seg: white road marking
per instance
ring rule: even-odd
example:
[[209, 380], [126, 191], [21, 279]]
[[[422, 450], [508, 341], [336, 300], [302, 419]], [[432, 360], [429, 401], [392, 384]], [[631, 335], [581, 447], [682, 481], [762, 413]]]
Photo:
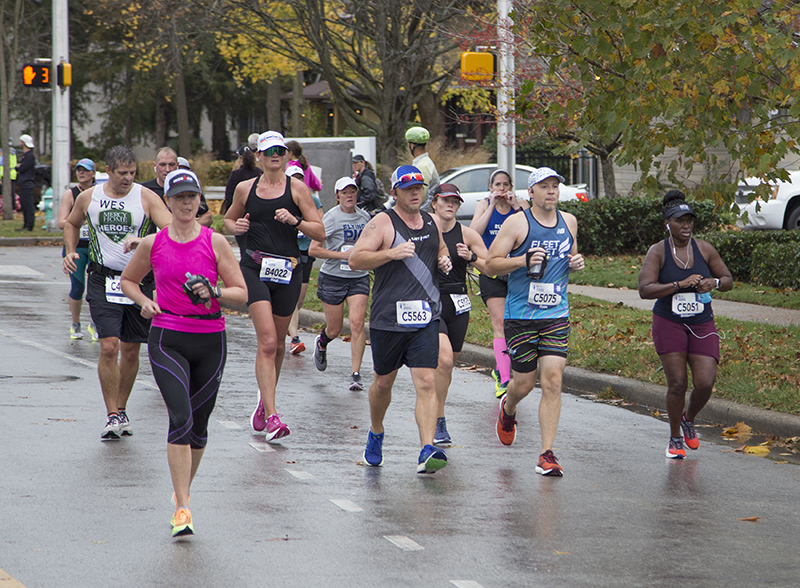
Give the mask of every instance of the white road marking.
[[303, 479], [305, 480], [309, 479], [313, 479], [313, 475], [308, 472], [300, 470], [294, 470], [286, 468], [286, 471], [295, 477], [299, 479]]
[[422, 550], [425, 548], [405, 536], [389, 535], [383, 537], [392, 543], [399, 548], [405, 551], [415, 551]]
[[218, 423], [224, 427], [230, 429], [237, 429], [239, 430], [243, 428], [239, 425], [239, 424], [234, 421], [220, 420], [218, 420]]
[[362, 508], [355, 503], [350, 500], [346, 499], [330, 499], [331, 502], [343, 510], [347, 512], [363, 512], [363, 508]]
[[44, 277], [44, 274], [41, 273], [26, 266], [16, 265], [0, 265], [0, 276], [25, 277]]
[[450, 583], [454, 585], [458, 588], [483, 588], [483, 586], [477, 582], [470, 580], [451, 580]]
[[248, 444], [255, 449], [260, 452], [273, 452], [275, 451], [268, 443], [264, 442], [252, 442]]

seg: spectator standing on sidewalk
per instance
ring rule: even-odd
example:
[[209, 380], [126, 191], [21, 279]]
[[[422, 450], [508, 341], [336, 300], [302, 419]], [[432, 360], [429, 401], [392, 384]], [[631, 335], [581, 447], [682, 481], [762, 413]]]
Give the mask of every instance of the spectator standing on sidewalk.
[[[670, 426], [670, 437], [665, 456], [671, 459], [683, 459], [686, 455], [684, 445], [693, 450], [698, 449], [699, 442], [694, 423], [698, 414], [711, 398], [720, 356], [718, 335], [714, 320], [710, 294], [711, 290], [729, 291], [733, 286], [732, 276], [716, 249], [710, 243], [692, 237], [696, 215], [680, 190], [671, 190], [663, 197], [663, 214], [668, 237], [661, 242], [652, 245], [646, 256], [639, 274], [639, 294], [642, 299], [655, 299], [652, 331], [655, 348], [661, 360], [667, 380], [667, 394], [666, 403]], [[693, 387], [687, 408], [685, 397], [688, 385], [687, 363], [691, 370]]]
[[33, 150], [35, 146], [33, 139], [29, 134], [22, 134], [19, 139], [21, 147], [23, 151], [23, 157], [16, 166], [17, 176], [16, 186], [20, 201], [20, 205], [23, 215], [23, 226], [17, 231], [33, 231], [35, 223], [35, 209], [33, 196], [33, 192], [35, 185], [35, 170], [36, 160]]
[[408, 128], [404, 136], [413, 159], [412, 165], [420, 170], [423, 176], [427, 188], [425, 201], [422, 207], [423, 211], [430, 212], [430, 204], [434, 191], [440, 182], [438, 171], [427, 150], [427, 144], [430, 138], [430, 133], [426, 128], [419, 126]]

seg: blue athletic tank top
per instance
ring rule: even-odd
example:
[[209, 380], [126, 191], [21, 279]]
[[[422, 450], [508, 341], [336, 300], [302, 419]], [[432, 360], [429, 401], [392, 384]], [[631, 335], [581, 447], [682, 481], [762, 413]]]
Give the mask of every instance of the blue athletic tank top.
[[[693, 289], [687, 288], [665, 297], [656, 300], [653, 310], [654, 314], [672, 321], [687, 324], [699, 324], [713, 320], [713, 311], [710, 303], [703, 304], [699, 302], [697, 292]], [[693, 266], [685, 269], [675, 264], [668, 239], [664, 239], [664, 264], [660, 270], [658, 279], [659, 283], [670, 283], [682, 280], [694, 274], [700, 274], [704, 279], [713, 277], [705, 259], [702, 255], [694, 238], [691, 238], [694, 260]], [[700, 310], [700, 304], [704, 307]]]
[[[246, 239], [246, 249], [287, 257], [300, 258], [300, 251], [297, 240], [298, 229], [276, 220], [275, 213], [277, 209], [284, 208], [297, 218], [302, 218], [302, 213], [292, 197], [291, 182], [287, 177], [285, 192], [277, 198], [271, 199], [264, 199], [256, 196], [256, 189], [259, 179], [255, 180], [249, 193], [244, 212], [250, 214], [250, 229], [243, 235]], [[245, 254], [241, 258], [240, 265], [257, 269], [261, 266], [253, 260], [250, 255]]]
[[391, 261], [374, 269], [374, 280], [370, 318], [370, 327], [382, 330], [404, 332], [418, 327], [409, 327], [399, 324], [397, 319], [398, 309], [397, 303], [401, 301], [422, 301], [430, 307], [431, 321], [438, 319], [441, 314], [441, 305], [438, 284], [438, 256], [439, 248], [438, 229], [432, 218], [427, 212], [421, 211], [423, 226], [418, 230], [411, 229], [402, 221], [393, 209], [378, 214], [388, 214], [392, 222], [395, 232], [392, 248], [411, 239], [415, 245], [415, 255], [410, 258]]
[[512, 272], [509, 276], [504, 318], [509, 319], [548, 319], [569, 317], [569, 309], [567, 291], [569, 268], [569, 260], [567, 256], [572, 250], [574, 240], [561, 213], [557, 211], [557, 224], [553, 227], [543, 226], [534, 218], [530, 209], [523, 211], [528, 224], [528, 234], [522, 245], [510, 253], [510, 257], [524, 256], [531, 247], [543, 247], [547, 252], [548, 260], [544, 275], [541, 280], [535, 282], [526, 276], [528, 270], [524, 267]]
[[507, 214], [502, 214], [498, 212], [496, 207], [492, 212], [486, 228], [482, 234], [482, 238], [488, 250], [497, 235], [503, 223], [508, 217], [517, 212], [512, 207]]

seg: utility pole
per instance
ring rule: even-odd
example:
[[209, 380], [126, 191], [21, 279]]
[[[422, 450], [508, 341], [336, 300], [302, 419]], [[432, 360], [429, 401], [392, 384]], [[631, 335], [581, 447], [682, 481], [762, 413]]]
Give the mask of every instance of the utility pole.
[[[69, 167], [70, 153], [70, 85], [60, 85], [54, 82], [52, 93], [52, 152], [51, 185], [53, 192], [53, 215], [47, 226], [47, 231], [58, 231], [57, 220], [57, 212], [60, 205], [61, 196], [69, 187], [71, 172]], [[52, 34], [52, 71], [55, 72], [59, 64], [69, 62], [68, 4], [66, 0], [52, 0], [53, 25]]]
[[497, 91], [497, 107], [498, 111], [497, 130], [497, 153], [498, 167], [507, 170], [515, 185], [516, 142], [515, 137], [515, 123], [512, 116], [507, 115], [514, 110], [515, 93], [514, 86], [514, 73], [515, 67], [514, 58], [513, 35], [511, 31], [512, 22], [508, 15], [513, 8], [513, 0], [497, 0], [499, 50], [499, 83]]

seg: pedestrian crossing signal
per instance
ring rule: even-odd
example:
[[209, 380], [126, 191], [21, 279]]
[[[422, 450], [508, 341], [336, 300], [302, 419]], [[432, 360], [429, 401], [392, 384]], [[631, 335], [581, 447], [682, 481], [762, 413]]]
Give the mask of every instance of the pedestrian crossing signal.
[[51, 69], [49, 64], [34, 63], [32, 64], [25, 64], [23, 68], [23, 85], [29, 87], [34, 87], [43, 88], [50, 87], [51, 83]]

